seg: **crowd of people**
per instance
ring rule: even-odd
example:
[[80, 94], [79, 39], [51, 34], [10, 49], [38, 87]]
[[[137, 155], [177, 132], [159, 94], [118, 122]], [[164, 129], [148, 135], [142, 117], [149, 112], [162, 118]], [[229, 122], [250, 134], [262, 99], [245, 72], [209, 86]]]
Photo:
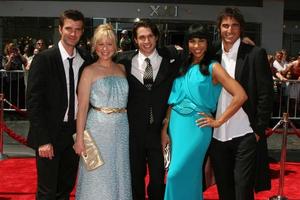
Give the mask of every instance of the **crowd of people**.
[[5, 44], [4, 50], [4, 54], [1, 62], [2, 62], [1, 68], [7, 70], [24, 70], [28, 71], [30, 67], [30, 64], [34, 56], [38, 53], [46, 49], [45, 43], [43, 39], [37, 39], [35, 43], [33, 45], [32, 42], [26, 41], [26, 45], [17, 45], [17, 44], [13, 42], [9, 42]]
[[288, 112], [290, 116], [295, 117], [299, 117], [300, 113], [300, 51], [297, 56], [290, 57], [285, 49], [276, 51], [274, 55], [269, 54], [268, 58], [274, 81], [274, 90], [276, 94], [274, 101], [275, 103], [273, 114], [275, 116], [280, 116], [283, 114], [280, 112]]
[[[22, 38], [17, 42], [8, 42], [4, 45], [4, 49], [3, 54], [0, 54], [0, 70], [4, 70], [6, 71], [1, 73], [0, 88], [3, 93], [8, 100], [15, 105], [20, 108], [25, 109], [25, 95], [27, 84], [28, 74], [33, 57], [40, 52], [46, 49], [52, 48], [55, 45], [50, 42], [48, 45], [43, 38], [36, 39], [28, 38]], [[127, 30], [123, 29], [121, 32], [118, 47], [118, 52], [125, 51], [132, 49], [133, 43], [132, 43]], [[82, 48], [92, 53], [90, 41], [85, 42], [80, 40], [77, 45], [78, 48]]]
[[0, 82], [1, 90], [9, 101], [20, 108], [25, 109], [25, 91], [27, 86], [28, 70], [29, 72], [31, 62], [34, 56], [40, 52], [46, 49], [45, 43], [43, 39], [38, 39], [34, 46], [30, 43], [25, 44], [23, 49], [22, 45], [18, 45], [12, 42], [7, 43], [4, 48], [4, 54], [1, 58], [1, 65], [0, 70], [6, 70], [1, 72], [1, 78]]
[[[32, 47], [23, 55], [19, 54], [19, 66], [24, 65], [29, 71], [26, 96], [30, 128], [28, 136], [28, 144], [36, 150], [37, 184], [36, 200], [69, 200], [71, 190], [76, 184], [76, 199], [89, 200], [97, 199], [116, 200], [144, 200], [147, 194], [149, 200], [174, 200], [179, 199], [202, 200], [205, 180], [204, 166], [209, 159], [214, 173], [220, 200], [254, 200], [254, 191], [270, 190], [270, 181], [265, 130], [271, 117], [273, 96], [273, 87], [272, 70], [274, 76], [280, 73], [284, 78], [286, 72], [299, 65], [300, 59], [287, 64], [283, 69], [271, 70], [266, 51], [258, 46], [247, 44], [243, 41], [245, 26], [244, 17], [238, 9], [228, 7], [220, 12], [217, 19], [217, 27], [220, 34], [220, 41], [213, 43], [205, 26], [200, 24], [192, 24], [186, 32], [182, 49], [171, 46], [158, 47], [159, 28], [149, 20], [142, 20], [135, 23], [132, 32], [132, 42], [136, 44], [137, 50], [129, 50], [128, 30], [122, 32], [123, 39], [118, 43], [118, 38], [110, 24], [102, 24], [96, 28], [91, 43], [92, 56], [86, 49], [77, 47], [84, 30], [84, 16], [79, 10], [66, 10], [60, 15], [59, 22], [60, 41], [51, 48], [44, 50], [38, 49], [38, 53], [33, 58]], [[104, 165], [88, 172], [79, 156], [88, 156], [83, 138], [85, 129], [90, 133], [103, 157]], [[171, 145], [171, 160], [167, 174], [164, 165], [163, 151], [167, 145]], [[145, 185], [145, 176], [149, 173], [149, 185]], [[74, 142], [72, 136], [76, 131], [77, 136]], [[35, 48], [40, 47], [44, 42], [40, 41]], [[7, 59], [11, 61], [9, 52]]]
[[274, 56], [270, 54], [268, 57], [270, 65], [274, 78], [276, 78], [282, 81], [293, 80], [300, 80], [300, 51], [297, 56], [291, 57], [289, 57], [287, 51], [283, 49], [282, 50], [276, 51]]

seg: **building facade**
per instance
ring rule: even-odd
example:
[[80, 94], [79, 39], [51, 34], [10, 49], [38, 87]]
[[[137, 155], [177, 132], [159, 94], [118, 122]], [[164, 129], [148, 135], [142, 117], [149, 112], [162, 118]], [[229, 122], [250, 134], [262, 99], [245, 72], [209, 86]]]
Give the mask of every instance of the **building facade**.
[[256, 44], [263, 47], [270, 53], [272, 53], [284, 47], [293, 53], [298, 52], [300, 48], [300, 42], [294, 42], [300, 35], [297, 31], [291, 35], [290, 32], [296, 31], [290, 29], [290, 23], [295, 27], [298, 21], [291, 21], [285, 25], [284, 18], [284, 12], [285, 4], [284, 0], [251, 0], [239, 1], [235, 0], [227, 1], [210, 0], [160, 1], [149, 1], [145, 2], [137, 1], [111, 1], [107, 2], [91, 0], [87, 2], [74, 0], [70, 1], [22, 1], [0, 1], [0, 47], [2, 51], [5, 43], [10, 40], [17, 41], [24, 39], [44, 38], [49, 43], [56, 43], [59, 37], [57, 29], [58, 25], [57, 17], [64, 9], [77, 9], [83, 12], [86, 18], [86, 25], [85, 38], [87, 39], [91, 37], [94, 27], [104, 22], [109, 22], [113, 24], [118, 35], [124, 29], [131, 30], [134, 21], [143, 18], [150, 19], [157, 23], [162, 34], [160, 40], [161, 44], [181, 44], [183, 39], [183, 34], [189, 24], [197, 22], [207, 24], [214, 39], [218, 39], [218, 33], [215, 21], [220, 10], [227, 6], [234, 6], [239, 8], [244, 15], [246, 22], [246, 35], [256, 42]]

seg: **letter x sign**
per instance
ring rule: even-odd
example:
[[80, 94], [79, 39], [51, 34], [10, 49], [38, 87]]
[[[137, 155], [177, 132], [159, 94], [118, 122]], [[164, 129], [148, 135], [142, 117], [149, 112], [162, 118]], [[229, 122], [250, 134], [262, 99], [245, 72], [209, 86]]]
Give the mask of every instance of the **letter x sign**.
[[158, 9], [161, 7], [159, 5], [155, 6], [154, 7], [153, 5], [149, 7], [152, 9], [151, 15], [150, 13], [150, 16], [154, 16], [155, 13], [158, 17], [159, 16]]

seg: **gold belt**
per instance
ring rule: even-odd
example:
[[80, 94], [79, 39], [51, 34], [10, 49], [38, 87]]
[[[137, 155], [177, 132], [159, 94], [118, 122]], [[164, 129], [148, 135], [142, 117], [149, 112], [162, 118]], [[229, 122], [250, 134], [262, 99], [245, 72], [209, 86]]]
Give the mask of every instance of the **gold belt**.
[[106, 114], [117, 113], [122, 113], [127, 112], [126, 108], [117, 108], [103, 107], [99, 107], [91, 106], [92, 108], [98, 111]]

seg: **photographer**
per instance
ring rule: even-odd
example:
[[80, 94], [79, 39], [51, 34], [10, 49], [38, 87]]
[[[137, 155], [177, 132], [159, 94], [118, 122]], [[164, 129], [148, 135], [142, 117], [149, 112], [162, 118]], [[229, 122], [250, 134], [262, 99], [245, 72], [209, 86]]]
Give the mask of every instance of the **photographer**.
[[21, 70], [23, 69], [22, 65], [24, 65], [24, 67], [27, 63], [27, 61], [25, 57], [21, 55], [19, 50], [14, 43], [10, 43], [6, 45], [5, 52], [6, 56], [4, 57], [3, 66], [5, 70]]
[[25, 91], [24, 78], [24, 73], [22, 72], [17, 72], [13, 70], [24, 70], [24, 68], [27, 64], [27, 59], [23, 56], [20, 53], [20, 51], [14, 43], [8, 43], [5, 48], [4, 50], [5, 56], [3, 56], [3, 60], [2, 63], [3, 67], [6, 71], [7, 76], [6, 78], [6, 82], [4, 90], [5, 95], [9, 101], [13, 104], [18, 106], [20, 108], [24, 108]]

